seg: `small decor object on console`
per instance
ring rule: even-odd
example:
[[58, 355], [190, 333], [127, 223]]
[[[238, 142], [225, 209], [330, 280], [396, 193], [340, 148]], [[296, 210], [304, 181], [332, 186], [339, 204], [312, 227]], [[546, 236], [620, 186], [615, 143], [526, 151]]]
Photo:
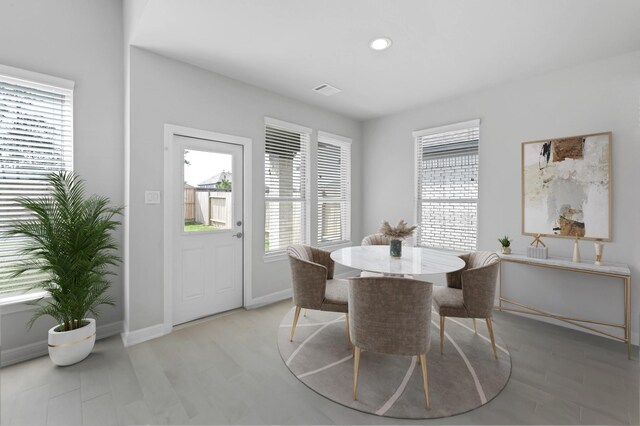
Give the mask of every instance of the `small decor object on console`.
[[596, 259], [594, 263], [596, 265], [601, 265], [602, 263], [602, 259], [604, 247], [604, 243], [600, 242], [601, 241], [596, 241], [594, 244], [595, 249]]
[[[531, 244], [527, 248], [527, 256], [533, 258], [544, 259], [548, 259], [548, 249], [541, 239], [541, 235], [537, 234]], [[541, 245], [543, 247], [538, 247]]]
[[508, 236], [505, 235], [504, 237], [498, 239], [502, 247], [502, 249], [501, 249], [503, 254], [510, 254], [511, 250], [510, 245], [511, 241]]
[[388, 221], [384, 221], [381, 226], [380, 231], [384, 236], [390, 239], [390, 256], [397, 258], [401, 257], [402, 245], [402, 240], [412, 235], [417, 226], [416, 225], [409, 227], [404, 220], [401, 220], [396, 227], [391, 227]]
[[572, 257], [573, 262], [580, 263], [581, 259], [580, 257], [579, 244], [579, 238], [580, 237], [576, 236], [574, 244], [573, 255], [573, 259]]

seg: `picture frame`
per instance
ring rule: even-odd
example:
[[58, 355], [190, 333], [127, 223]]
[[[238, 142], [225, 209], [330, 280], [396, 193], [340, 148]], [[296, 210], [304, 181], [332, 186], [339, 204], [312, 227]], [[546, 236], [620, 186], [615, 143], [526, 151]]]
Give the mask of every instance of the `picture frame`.
[[604, 132], [526, 142], [521, 143], [521, 166], [522, 216], [521, 229], [523, 235], [605, 241], [611, 241], [612, 221], [612, 132]]

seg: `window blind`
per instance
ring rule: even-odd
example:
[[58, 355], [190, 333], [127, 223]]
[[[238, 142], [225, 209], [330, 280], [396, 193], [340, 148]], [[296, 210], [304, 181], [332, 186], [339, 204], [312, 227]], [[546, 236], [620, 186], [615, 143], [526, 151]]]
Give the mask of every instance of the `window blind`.
[[15, 222], [32, 218], [29, 212], [18, 206], [15, 200], [19, 197], [42, 197], [50, 193], [46, 178], [49, 173], [65, 170], [72, 170], [73, 153], [72, 122], [73, 94], [71, 89], [56, 87], [35, 83], [0, 75], [0, 285], [0, 294], [24, 290], [46, 277], [33, 273], [26, 273], [18, 278], [9, 278], [7, 273], [19, 259], [19, 253], [23, 242], [20, 238], [7, 236], [3, 233]]
[[421, 246], [466, 251], [476, 250], [477, 241], [478, 166], [479, 120], [446, 127], [446, 131], [434, 132], [427, 130], [414, 133], [416, 143], [417, 175], [417, 212], [418, 222], [417, 243]]
[[270, 253], [282, 251], [292, 244], [308, 244], [308, 204], [309, 186], [307, 170], [309, 151], [310, 130], [274, 120], [266, 120], [265, 131], [265, 253]]
[[317, 179], [318, 221], [318, 244], [345, 242], [350, 240], [351, 196], [351, 144], [349, 139], [336, 136], [323, 132], [319, 132], [318, 137]]

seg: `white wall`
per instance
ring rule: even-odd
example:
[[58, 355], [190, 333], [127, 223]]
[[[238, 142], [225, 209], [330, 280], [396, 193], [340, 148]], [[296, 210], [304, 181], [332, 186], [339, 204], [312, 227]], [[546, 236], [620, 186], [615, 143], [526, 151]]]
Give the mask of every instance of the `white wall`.
[[[521, 236], [520, 142], [607, 131], [613, 131], [613, 242], [606, 244], [604, 260], [628, 263], [635, 277], [640, 273], [640, 204], [638, 194], [640, 147], [640, 51], [636, 53], [500, 86], [468, 95], [363, 123], [363, 225], [365, 233], [376, 228], [382, 219], [414, 219], [414, 142], [411, 136], [412, 131], [477, 118], [481, 118], [478, 248], [492, 250], [498, 249], [497, 237], [507, 234], [514, 238], [513, 251], [524, 251], [531, 238]], [[619, 280], [596, 278], [579, 274], [509, 265], [505, 269], [505, 289], [509, 288], [509, 295], [553, 311], [616, 322], [622, 322], [622, 287]], [[546, 238], [551, 255], [571, 257], [572, 241]], [[632, 295], [633, 300], [632, 333], [637, 344], [640, 313], [640, 291], [636, 287]], [[594, 259], [593, 243], [581, 242], [583, 258]]]
[[290, 288], [290, 277], [288, 261], [265, 263], [263, 259], [264, 211], [263, 201], [264, 175], [264, 117], [267, 116], [353, 138], [353, 219], [352, 233], [354, 241], [361, 240], [360, 216], [361, 171], [360, 138], [361, 126], [359, 122], [290, 99], [132, 46], [130, 53], [130, 151], [130, 198], [128, 202], [130, 214], [129, 257], [130, 263], [128, 329], [133, 332], [163, 323], [163, 205], [144, 205], [144, 190], [163, 190], [164, 124], [172, 124], [251, 138], [253, 145], [253, 181], [248, 183], [253, 189], [253, 209], [252, 213], [253, 245], [252, 271], [254, 299]]
[[[54, 2], [45, 0], [21, 0], [0, 2], [0, 63], [11, 66], [75, 81], [74, 102], [74, 157], [75, 169], [87, 182], [88, 191], [110, 197], [115, 205], [123, 205], [123, 70], [122, 5], [120, 1], [104, 0], [58, 0]], [[1, 323], [2, 351], [4, 357], [10, 351], [35, 343], [29, 350], [46, 350], [46, 330], [53, 324], [50, 319], [40, 319], [31, 331], [25, 327], [31, 311], [4, 310]], [[99, 325], [118, 323], [116, 333], [123, 313], [123, 298], [121, 268], [118, 268], [111, 291], [116, 300], [116, 307], [103, 307]], [[116, 238], [122, 242], [122, 230], [118, 230]]]

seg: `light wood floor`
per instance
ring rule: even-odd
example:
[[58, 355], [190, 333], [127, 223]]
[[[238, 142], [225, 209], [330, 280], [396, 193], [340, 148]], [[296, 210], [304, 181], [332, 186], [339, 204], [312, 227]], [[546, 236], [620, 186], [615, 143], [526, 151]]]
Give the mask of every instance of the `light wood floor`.
[[276, 344], [276, 334], [281, 318], [291, 306], [290, 300], [251, 311], [239, 311], [182, 327], [165, 337], [124, 349], [118, 336], [99, 341], [92, 355], [80, 364], [65, 368], [55, 368], [46, 357], [0, 369], [1, 424], [287, 424], [423, 424], [639, 424], [639, 385], [638, 348], [634, 348], [633, 361], [627, 361], [625, 346], [620, 343], [528, 319], [496, 312], [495, 328], [511, 351], [513, 364], [512, 376], [505, 390], [487, 405], [466, 414], [433, 421], [405, 421], [378, 417], [351, 410], [329, 401], [310, 390], [293, 377], [280, 358]]

